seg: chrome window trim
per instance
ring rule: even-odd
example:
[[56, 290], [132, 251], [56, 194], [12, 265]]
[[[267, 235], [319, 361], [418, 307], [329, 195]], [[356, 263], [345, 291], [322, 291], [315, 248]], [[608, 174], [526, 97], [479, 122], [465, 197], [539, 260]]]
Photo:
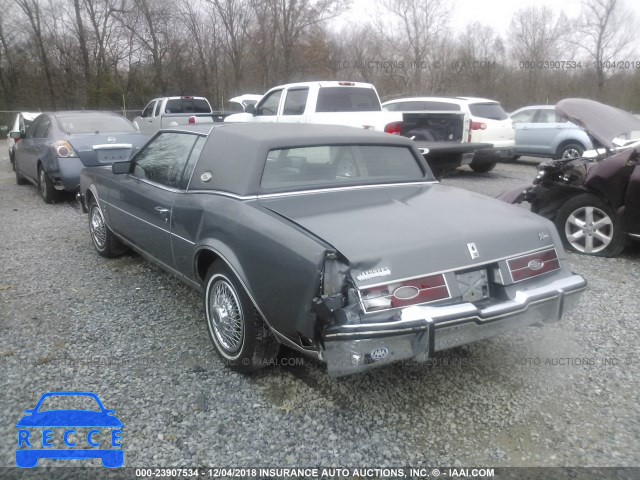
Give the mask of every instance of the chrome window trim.
[[139, 181], [149, 185], [155, 187], [168, 191], [175, 193], [181, 193], [185, 191], [174, 187], [170, 187], [144, 178], [139, 177], [131, 173], [127, 174], [129, 175], [133, 178]]
[[240, 200], [254, 200], [259, 197], [256, 195], [249, 195], [245, 196], [223, 191], [217, 190], [187, 190], [187, 194], [211, 194], [216, 195], [223, 196]]
[[275, 198], [322, 193], [338, 191], [343, 191], [367, 189], [373, 188], [390, 187], [425, 185], [435, 184], [440, 183], [436, 180], [431, 180], [427, 181], [410, 182], [394, 183], [388, 183], [365, 185], [356, 185], [340, 187], [332, 187], [286, 192], [266, 194], [258, 194], [256, 198], [261, 199]]

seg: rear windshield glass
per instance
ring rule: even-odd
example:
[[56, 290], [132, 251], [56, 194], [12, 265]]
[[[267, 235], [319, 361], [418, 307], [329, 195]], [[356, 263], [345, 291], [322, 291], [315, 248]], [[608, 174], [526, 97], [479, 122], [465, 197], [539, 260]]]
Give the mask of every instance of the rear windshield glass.
[[57, 122], [60, 129], [64, 132], [69, 134], [88, 133], [130, 132], [137, 132], [132, 123], [123, 117], [112, 115], [98, 115], [88, 114], [73, 116], [73, 115], [58, 117]]
[[370, 88], [348, 87], [325, 87], [319, 89], [316, 112], [337, 112], [360, 111], [381, 111], [381, 107], [380, 102], [374, 90]]
[[475, 103], [469, 105], [470, 111], [473, 116], [490, 119], [497, 120], [504, 120], [508, 118], [508, 114], [503, 110], [500, 104], [496, 103]]
[[165, 113], [171, 114], [172, 113], [211, 113], [211, 110], [207, 101], [203, 99], [190, 99], [181, 98], [177, 99], [171, 99], [166, 102]]
[[403, 181], [425, 181], [425, 175], [420, 165], [410, 149], [405, 147], [369, 145], [347, 145], [333, 146], [325, 145], [273, 150], [269, 152], [262, 177], [261, 186], [266, 189], [291, 189], [318, 186], [323, 187]]

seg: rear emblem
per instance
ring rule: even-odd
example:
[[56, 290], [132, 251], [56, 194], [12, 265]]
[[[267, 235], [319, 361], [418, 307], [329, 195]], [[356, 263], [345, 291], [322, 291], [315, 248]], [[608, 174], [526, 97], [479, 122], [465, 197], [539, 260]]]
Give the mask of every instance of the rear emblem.
[[536, 259], [530, 261], [527, 265], [529, 269], [533, 271], [537, 271], [543, 268], [544, 264], [544, 262], [540, 260]]
[[115, 143], [116, 139], [115, 137], [108, 137], [107, 140], [110, 143]]
[[543, 232], [541, 232], [538, 234], [539, 240], [543, 241], [549, 238], [549, 235]]
[[370, 355], [372, 360], [376, 361], [381, 360], [387, 357], [389, 353], [389, 352], [388, 348], [384, 347], [379, 347], [371, 351]]
[[360, 281], [371, 279], [371, 278], [387, 276], [391, 275], [391, 270], [387, 267], [382, 267], [380, 268], [374, 269], [362, 272], [356, 278]]
[[475, 259], [479, 257], [480, 255], [475, 243], [468, 243], [467, 246], [469, 253], [472, 259]]
[[202, 174], [201, 177], [200, 177], [203, 182], [207, 182], [211, 180], [212, 179], [212, 175], [210, 172], [206, 172]]

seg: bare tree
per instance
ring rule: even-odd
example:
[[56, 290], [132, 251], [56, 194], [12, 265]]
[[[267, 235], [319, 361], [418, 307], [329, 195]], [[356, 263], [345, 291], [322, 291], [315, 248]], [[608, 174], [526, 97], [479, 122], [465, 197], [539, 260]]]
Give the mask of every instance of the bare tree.
[[581, 14], [578, 27], [578, 36], [575, 40], [581, 48], [585, 50], [594, 64], [597, 81], [598, 90], [601, 96], [605, 82], [606, 73], [611, 67], [611, 62], [625, 60], [619, 56], [627, 52], [632, 46], [633, 42], [637, 37], [637, 20], [624, 2], [624, 0], [583, 0]]
[[378, 19], [377, 24], [380, 32], [385, 32], [389, 37], [390, 44], [395, 46], [396, 50], [395, 54], [400, 56], [407, 66], [408, 84], [409, 93], [416, 93], [425, 89], [433, 89], [438, 87], [432, 83], [442, 72], [433, 72], [429, 75], [430, 80], [427, 86], [422, 73], [434, 67], [439, 51], [446, 39], [452, 6], [447, 0], [380, 0], [390, 16]]
[[56, 108], [56, 99], [54, 86], [49, 59], [45, 45], [45, 40], [43, 36], [43, 18], [40, 0], [15, 0], [27, 17], [32, 30], [44, 71], [49, 91], [51, 107]]
[[549, 77], [549, 69], [544, 69], [545, 65], [558, 60], [569, 60], [565, 58], [560, 58], [560, 48], [563, 41], [566, 37], [566, 31], [565, 27], [568, 22], [566, 16], [562, 13], [556, 15], [551, 8], [544, 6], [532, 6], [518, 10], [512, 20], [508, 32], [508, 36], [511, 40], [511, 55], [517, 64], [524, 62], [530, 67], [523, 70], [526, 77], [526, 88], [532, 98], [537, 100], [549, 94], [543, 91], [542, 85], [544, 80]]

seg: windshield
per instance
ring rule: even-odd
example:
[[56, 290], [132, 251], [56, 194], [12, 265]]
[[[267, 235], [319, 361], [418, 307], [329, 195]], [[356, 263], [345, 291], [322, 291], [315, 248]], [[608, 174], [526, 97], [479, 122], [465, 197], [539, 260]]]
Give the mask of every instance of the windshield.
[[349, 87], [325, 87], [319, 89], [316, 110], [318, 112], [381, 111], [381, 107], [380, 102], [375, 92], [372, 88]]
[[100, 412], [101, 408], [93, 397], [84, 395], [53, 395], [45, 398], [38, 409], [38, 412], [66, 409], [81, 410], [96, 411]]
[[508, 114], [504, 111], [499, 103], [477, 103], [469, 105], [470, 111], [473, 116], [489, 119], [498, 120], [504, 120], [509, 118]]
[[314, 187], [326, 187], [408, 181], [421, 181], [434, 179], [429, 175], [425, 175], [420, 164], [409, 148], [398, 146], [360, 145], [345, 145], [333, 146], [325, 145], [273, 150], [269, 152], [262, 177], [261, 186], [266, 189], [290, 189]]
[[137, 132], [133, 124], [123, 117], [112, 115], [88, 114], [76, 115], [78, 116], [71, 115], [67, 116], [57, 117], [57, 122], [60, 129], [67, 134], [90, 133], [102, 133], [125, 132], [129, 132], [133, 133]]

